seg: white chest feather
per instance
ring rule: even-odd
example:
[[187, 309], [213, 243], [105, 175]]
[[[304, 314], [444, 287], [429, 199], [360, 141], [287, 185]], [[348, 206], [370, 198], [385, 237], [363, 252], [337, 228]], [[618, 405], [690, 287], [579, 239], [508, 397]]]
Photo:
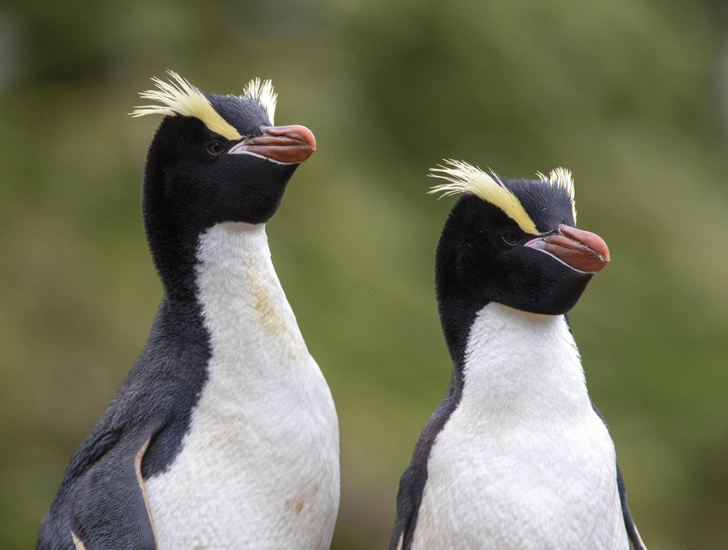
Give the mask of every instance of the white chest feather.
[[413, 549], [444, 548], [545, 549], [569, 549], [578, 548], [627, 550], [629, 546], [620, 506], [614, 447], [605, 425], [593, 410], [587, 392], [579, 355], [564, 318], [529, 314], [492, 303], [479, 312], [471, 331], [466, 355], [465, 380], [461, 402], [435, 440], [428, 462], [428, 478], [419, 512]]
[[197, 278], [205, 325], [211, 336], [212, 350], [208, 376], [180, 453], [168, 471], [148, 480], [146, 485], [161, 550], [202, 549], [328, 549], [339, 504], [339, 457], [338, 424], [331, 394], [323, 376], [306, 347], [272, 265], [264, 226], [228, 223], [215, 226], [200, 238]]

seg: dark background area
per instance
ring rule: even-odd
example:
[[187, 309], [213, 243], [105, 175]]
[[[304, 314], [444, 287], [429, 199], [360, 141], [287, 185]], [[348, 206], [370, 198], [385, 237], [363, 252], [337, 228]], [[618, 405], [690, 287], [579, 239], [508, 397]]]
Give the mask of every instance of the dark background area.
[[146, 340], [161, 294], [142, 231], [139, 202], [144, 157], [159, 119], [127, 117], [152, 78], [172, 68], [205, 91], [239, 94], [250, 77], [272, 78], [279, 96], [277, 124], [304, 124], [316, 133], [319, 150], [295, 175], [277, 215], [267, 225], [274, 262], [311, 351], [330, 383], [341, 425], [342, 501], [333, 549], [383, 549], [393, 524], [397, 484], [423, 423], [445, 393], [451, 369], [436, 313], [433, 279], [434, 247], [452, 200], [429, 197], [427, 170], [445, 158], [462, 159], [508, 177], [530, 177], [562, 165], [574, 171], [580, 227], [600, 234], [610, 246], [612, 264], [595, 277], [570, 317], [593, 399], [610, 422], [637, 525], [650, 549], [724, 548], [728, 531], [728, 212], [726, 11], [719, 2], [676, 0], [519, 1], [250, 1], [167, 2], [134, 0], [99, 2], [27, 0], [0, 4], [0, 534], [0, 548], [30, 549], [71, 454], [107, 405]]

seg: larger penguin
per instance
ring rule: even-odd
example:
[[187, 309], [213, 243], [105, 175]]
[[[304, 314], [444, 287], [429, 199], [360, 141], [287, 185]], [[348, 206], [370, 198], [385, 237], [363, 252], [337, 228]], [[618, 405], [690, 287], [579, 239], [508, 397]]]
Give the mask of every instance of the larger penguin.
[[40, 531], [37, 550], [162, 549], [328, 549], [339, 504], [339, 456], [338, 423], [332, 398], [324, 377], [308, 351], [272, 265], [264, 226], [277, 210], [292, 172], [315, 151], [315, 136], [303, 126], [272, 127], [276, 98], [270, 82], [251, 81], [241, 96], [221, 96], [200, 91], [172, 71], [169, 83], [154, 79], [158, 88], [141, 95], [160, 104], [137, 108], [134, 115], [166, 114], [154, 137], [147, 158], [143, 190], [144, 224], [153, 259], [165, 291], [146, 346], [105, 413], [73, 456]]
[[577, 302], [590, 279], [609, 259], [608, 247], [599, 236], [575, 228], [574, 186], [570, 172], [560, 168], [537, 180], [503, 179], [460, 161], [449, 161], [432, 174], [448, 181], [432, 189], [447, 194], [464, 193], [452, 210], [443, 229], [436, 253], [436, 290], [442, 327], [454, 367], [448, 393], [430, 417], [416, 445], [410, 465], [402, 476], [397, 501], [397, 517], [389, 549], [590, 549], [644, 549], [630, 513], [611, 438], [606, 425], [588, 396], [580, 358], [565, 315]]

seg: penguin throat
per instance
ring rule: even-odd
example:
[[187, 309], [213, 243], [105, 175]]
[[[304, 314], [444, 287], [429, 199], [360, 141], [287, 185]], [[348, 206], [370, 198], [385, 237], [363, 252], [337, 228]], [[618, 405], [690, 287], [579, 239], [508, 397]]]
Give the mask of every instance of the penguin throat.
[[250, 354], [251, 350], [264, 350], [268, 354], [286, 356], [290, 359], [308, 354], [292, 311], [273, 267], [264, 224], [254, 225], [242, 222], [226, 222], [215, 225], [200, 236], [197, 251], [197, 263], [195, 267], [198, 298], [201, 305], [206, 327], [210, 333], [213, 350], [224, 350], [224, 354]]
[[462, 370], [463, 396], [477, 403], [479, 414], [490, 422], [497, 418], [509, 424], [515, 421], [534, 422], [532, 418], [591, 414], [591, 405], [578, 351], [564, 316], [552, 316], [528, 313], [513, 309], [492, 301], [477, 313], [469, 334]]

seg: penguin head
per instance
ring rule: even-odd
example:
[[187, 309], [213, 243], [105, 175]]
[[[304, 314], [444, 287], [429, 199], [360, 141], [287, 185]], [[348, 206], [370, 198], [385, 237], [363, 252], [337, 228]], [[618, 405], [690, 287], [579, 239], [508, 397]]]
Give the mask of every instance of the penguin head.
[[158, 103], [136, 108], [131, 116], [165, 115], [151, 143], [146, 161], [143, 192], [143, 212], [145, 229], [155, 265], [168, 295], [190, 296], [195, 294], [193, 266], [197, 263], [197, 247], [200, 236], [213, 226], [226, 222], [245, 222], [249, 224], [263, 224], [271, 218], [279, 206], [287, 184], [295, 169], [316, 150], [316, 141], [311, 131], [302, 126], [272, 126], [277, 98], [270, 81], [251, 80], [241, 96], [212, 94], [200, 90], [172, 71], [168, 71], [171, 78], [168, 83], [155, 78], [156, 89], [140, 93], [141, 97]]
[[602, 239], [596, 235], [576, 228], [573, 180], [569, 171], [557, 168], [547, 176], [539, 174], [536, 180], [504, 179], [460, 161], [447, 161], [447, 166], [434, 168], [431, 175], [445, 179], [446, 183], [434, 187], [432, 191], [447, 194], [464, 193], [452, 210], [444, 227], [438, 247], [436, 272], [438, 299], [442, 307], [466, 310], [472, 315], [491, 301], [526, 312], [553, 315], [565, 314], [576, 304], [593, 274], [603, 268], [609, 260], [608, 248]]
[[136, 108], [132, 115], [161, 114], [165, 116], [154, 137], [148, 153], [145, 171], [144, 211], [147, 230], [164, 228], [166, 232], [190, 232], [196, 235], [217, 223], [232, 222], [265, 223], [277, 211], [288, 181], [297, 167], [315, 151], [316, 145], [314, 135], [304, 126], [273, 127], [276, 97], [270, 81], [253, 80], [246, 86], [242, 96], [211, 94], [200, 90], [170, 70], [171, 82], [153, 79], [158, 89], [142, 92], [141, 97], [160, 103]]

